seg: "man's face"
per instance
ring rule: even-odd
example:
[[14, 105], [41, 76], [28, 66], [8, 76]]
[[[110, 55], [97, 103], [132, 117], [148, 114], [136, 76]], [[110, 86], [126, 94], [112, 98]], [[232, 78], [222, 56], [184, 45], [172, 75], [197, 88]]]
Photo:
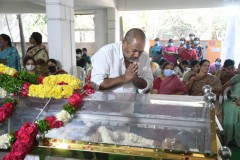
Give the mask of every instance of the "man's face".
[[132, 43], [129, 43], [125, 40], [123, 40], [123, 52], [125, 59], [131, 62], [133, 62], [137, 60], [141, 55], [144, 50], [145, 44], [145, 40], [137, 38], [135, 38]]

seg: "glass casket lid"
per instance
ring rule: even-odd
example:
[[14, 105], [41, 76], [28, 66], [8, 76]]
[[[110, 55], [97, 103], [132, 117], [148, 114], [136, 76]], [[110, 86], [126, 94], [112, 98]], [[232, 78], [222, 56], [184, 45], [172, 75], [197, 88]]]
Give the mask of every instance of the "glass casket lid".
[[[78, 112], [71, 122], [61, 128], [49, 131], [45, 136], [47, 138], [73, 140], [100, 143], [119, 145], [152, 148], [157, 148], [182, 151], [190, 150], [191, 152], [206, 153], [211, 153], [211, 141], [210, 112], [210, 108], [204, 107], [203, 97], [182, 96], [152, 95], [111, 93], [107, 92], [97, 92], [85, 99], [81, 109]], [[58, 110], [57, 107], [51, 107], [51, 103], [46, 115], [53, 115], [60, 111], [61, 107]], [[56, 105], [65, 101], [55, 101]], [[63, 106], [61, 103], [59, 106]]]

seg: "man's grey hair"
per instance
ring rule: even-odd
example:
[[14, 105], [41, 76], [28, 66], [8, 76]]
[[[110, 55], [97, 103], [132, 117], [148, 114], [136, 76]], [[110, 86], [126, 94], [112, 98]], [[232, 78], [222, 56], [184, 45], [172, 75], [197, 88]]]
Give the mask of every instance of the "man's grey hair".
[[133, 28], [129, 30], [126, 34], [124, 38], [127, 42], [128, 43], [132, 43], [134, 39], [138, 37], [139, 38], [143, 38], [141, 39], [146, 40], [146, 37], [144, 32], [142, 32], [144, 31], [138, 28]]

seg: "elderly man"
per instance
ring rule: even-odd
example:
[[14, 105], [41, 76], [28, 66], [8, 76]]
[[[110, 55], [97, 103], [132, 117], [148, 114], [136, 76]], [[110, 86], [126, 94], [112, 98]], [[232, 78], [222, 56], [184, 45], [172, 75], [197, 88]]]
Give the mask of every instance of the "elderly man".
[[153, 79], [152, 73], [150, 67], [149, 56], [144, 50], [146, 39], [144, 32], [140, 29], [134, 28], [127, 32], [124, 38], [121, 42], [109, 44], [104, 46], [98, 51], [96, 53], [92, 58], [92, 64], [91, 81], [93, 85], [96, 89], [103, 90], [109, 90], [114, 92], [129, 93], [138, 93], [136, 92], [142, 93], [149, 89], [152, 85]]

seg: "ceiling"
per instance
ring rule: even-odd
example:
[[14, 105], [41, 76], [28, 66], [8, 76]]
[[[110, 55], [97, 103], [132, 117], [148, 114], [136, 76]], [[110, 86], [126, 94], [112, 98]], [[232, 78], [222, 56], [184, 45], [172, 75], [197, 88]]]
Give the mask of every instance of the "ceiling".
[[[90, 12], [94, 10], [111, 7], [116, 7], [120, 11], [144, 10], [150, 10], [171, 9], [175, 9], [198, 8], [206, 8], [223, 7], [228, 6], [233, 4], [236, 5], [240, 5], [240, 0], [74, 0], [74, 8], [76, 13], [86, 12]], [[0, 0], [0, 13], [45, 13], [45, 0]]]

